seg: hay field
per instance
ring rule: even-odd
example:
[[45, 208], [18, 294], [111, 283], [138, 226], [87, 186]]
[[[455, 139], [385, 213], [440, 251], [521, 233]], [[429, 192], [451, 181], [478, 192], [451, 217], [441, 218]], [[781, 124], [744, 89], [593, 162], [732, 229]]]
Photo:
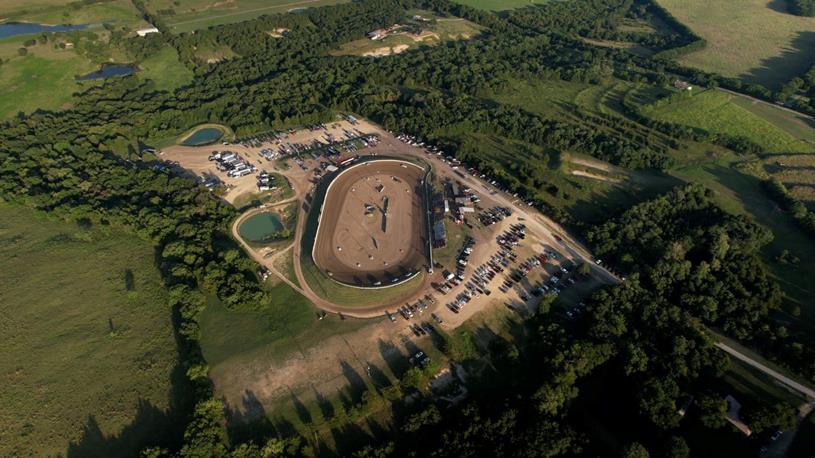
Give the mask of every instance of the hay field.
[[109, 227], [84, 227], [40, 215], [23, 208], [0, 205], [0, 327], [0, 371], [3, 387], [0, 392], [0, 456], [123, 456], [172, 430], [177, 419], [167, 415], [174, 386], [171, 380], [178, 362], [167, 296], [149, 244]]
[[681, 63], [708, 71], [720, 73], [727, 76], [738, 77], [748, 82], [761, 84], [771, 89], [776, 89], [793, 77], [802, 73], [815, 63], [815, 21], [811, 18], [794, 16], [784, 10], [785, 0], [657, 0], [660, 4], [668, 10], [679, 20], [708, 41], [707, 48], [680, 58]]

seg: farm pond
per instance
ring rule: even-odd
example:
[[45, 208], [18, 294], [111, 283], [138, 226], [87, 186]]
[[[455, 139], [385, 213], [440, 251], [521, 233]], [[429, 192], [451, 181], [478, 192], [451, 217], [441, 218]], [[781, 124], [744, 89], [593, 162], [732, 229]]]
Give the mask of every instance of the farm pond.
[[280, 231], [284, 229], [283, 223], [279, 214], [274, 212], [263, 212], [253, 215], [242, 222], [238, 230], [241, 237], [251, 243], [262, 244], [274, 241]]
[[187, 138], [183, 140], [182, 144], [186, 146], [199, 146], [209, 144], [214, 142], [221, 138], [224, 134], [224, 133], [221, 129], [208, 127], [209, 128], [203, 128], [196, 131]]

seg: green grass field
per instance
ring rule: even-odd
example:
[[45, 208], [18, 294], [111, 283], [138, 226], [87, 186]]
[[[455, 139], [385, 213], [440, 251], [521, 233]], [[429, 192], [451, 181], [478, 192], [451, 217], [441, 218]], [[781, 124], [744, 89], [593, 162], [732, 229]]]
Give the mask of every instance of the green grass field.
[[[12, 37], [0, 40], [0, 59], [5, 60], [0, 67], [0, 120], [8, 119], [21, 111], [29, 113], [37, 109], [58, 110], [70, 108], [74, 100], [73, 94], [100, 82], [96, 81], [77, 82], [75, 77], [100, 69], [100, 63], [110, 59], [121, 62], [130, 60], [121, 49], [107, 46], [107, 36], [99, 35], [90, 46], [101, 47], [102, 53], [91, 58], [76, 49], [57, 49], [54, 43], [38, 44], [28, 47], [28, 54], [20, 57], [17, 52], [25, 39], [18, 37]], [[165, 46], [159, 52], [140, 63], [141, 71], [136, 73], [137, 77], [153, 80], [157, 90], [173, 90], [191, 81], [194, 73], [179, 62], [176, 51], [171, 46]], [[87, 37], [84, 32], [73, 35]], [[90, 42], [83, 38], [82, 45]], [[67, 41], [73, 40], [68, 36]]]
[[[225, 1], [213, 0], [146, 0], [149, 9], [164, 19], [174, 32], [187, 32], [212, 26], [249, 20], [265, 14], [275, 14], [304, 8], [315, 7], [344, 3], [350, 0], [229, 0]], [[173, 14], [165, 14], [172, 10]]]
[[15, 207], [0, 205], [0, 314], [0, 333], [3, 343], [0, 353], [0, 372], [5, 377], [0, 394], [0, 456], [121, 456], [138, 449], [145, 439], [154, 440], [176, 420], [166, 416], [172, 388], [171, 376], [177, 357], [166, 293], [154, 261], [154, 250], [146, 243], [108, 227], [87, 229]]
[[738, 77], [748, 82], [762, 84], [771, 89], [776, 89], [793, 77], [803, 73], [815, 62], [815, 22], [810, 18], [795, 16], [784, 11], [785, 1], [751, 0], [719, 0], [714, 2], [703, 0], [657, 0], [672, 14], [708, 42], [707, 48], [680, 58], [681, 63], [729, 76]]
[[323, 320], [319, 320], [317, 314], [318, 310], [305, 298], [283, 283], [271, 287], [271, 295], [275, 302], [265, 310], [254, 312], [242, 312], [230, 311], [216, 300], [211, 300], [201, 317], [201, 346], [208, 364], [215, 366], [234, 357], [248, 357], [258, 351], [277, 361], [294, 352], [314, 346], [324, 338], [342, 331], [350, 331], [370, 323], [369, 321], [348, 319], [342, 321], [334, 315], [327, 316]]
[[802, 125], [791, 113], [786, 121], [782, 116], [788, 113], [777, 109], [771, 113], [772, 107], [766, 106], [759, 108], [752, 105], [746, 107], [744, 99], [718, 90], [703, 90], [666, 104], [658, 104], [644, 108], [643, 113], [656, 119], [701, 128], [714, 133], [723, 133], [747, 138], [765, 148], [767, 153], [802, 152], [815, 152], [815, 143], [800, 138], [810, 139], [815, 132], [811, 127]]
[[156, 89], [171, 91], [188, 83], [193, 79], [193, 72], [184, 65], [180, 63], [176, 50], [168, 45], [162, 48], [159, 52], [139, 63], [142, 70], [138, 73], [141, 78], [153, 80]]
[[495, 11], [501, 11], [525, 7], [532, 5], [545, 3], [551, 0], [454, 0], [455, 2], [476, 8]]

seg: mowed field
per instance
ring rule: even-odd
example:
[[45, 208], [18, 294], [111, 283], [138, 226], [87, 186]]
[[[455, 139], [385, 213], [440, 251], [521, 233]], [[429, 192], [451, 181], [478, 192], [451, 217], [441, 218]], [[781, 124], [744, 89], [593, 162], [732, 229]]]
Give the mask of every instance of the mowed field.
[[125, 456], [148, 440], [157, 440], [171, 430], [175, 420], [167, 415], [173, 389], [171, 377], [177, 362], [176, 351], [166, 293], [154, 263], [154, 251], [148, 244], [110, 228], [87, 228], [34, 214], [26, 209], [0, 205], [0, 341], [0, 375], [3, 387], [0, 392], [0, 456]]
[[786, 1], [782, 0], [657, 0], [672, 14], [708, 42], [707, 48], [680, 58], [680, 62], [708, 71], [720, 73], [727, 76], [738, 77], [748, 82], [761, 84], [775, 90], [787, 81], [807, 70], [815, 61], [815, 22], [811, 18], [794, 16], [785, 11]]
[[147, 0], [146, 4], [151, 11], [158, 15], [176, 32], [187, 32], [211, 26], [248, 20], [266, 14], [283, 13], [305, 8], [345, 3], [351, 0], [204, 0]]

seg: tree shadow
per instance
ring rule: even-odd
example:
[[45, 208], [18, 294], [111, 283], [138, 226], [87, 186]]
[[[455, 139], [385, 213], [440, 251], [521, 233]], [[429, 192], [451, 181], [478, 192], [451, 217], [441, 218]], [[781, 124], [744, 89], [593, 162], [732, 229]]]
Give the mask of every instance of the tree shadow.
[[772, 10], [780, 13], [787, 14], [792, 14], [789, 8], [788, 0], [772, 0], [767, 3], [767, 7]]
[[813, 64], [812, 52], [815, 48], [815, 32], [801, 31], [795, 37], [787, 48], [783, 49], [779, 55], [762, 60], [758, 66], [739, 76], [739, 78], [749, 83], [761, 84], [771, 90], [777, 90], [785, 83], [794, 77], [805, 73]]
[[131, 269], [128, 268], [124, 270], [123, 276], [125, 287], [127, 291], [131, 291], [135, 290], [135, 280], [133, 272]]
[[291, 391], [290, 395], [296, 414], [301, 422], [306, 425], [310, 425], [313, 421], [311, 414], [306, 406], [299, 399], [293, 391]]
[[344, 360], [340, 362], [343, 374], [348, 382], [346, 389], [348, 397], [352, 405], [358, 404], [362, 401], [362, 397], [367, 388], [364, 380], [360, 375], [348, 362]]
[[332, 403], [321, 393], [314, 387], [312, 385], [312, 389], [319, 409], [324, 420], [328, 421], [335, 416], [335, 409]]
[[406, 357], [392, 342], [379, 339], [378, 343], [380, 354], [391, 372], [396, 378], [401, 378], [410, 367]]
[[139, 398], [135, 419], [119, 433], [114, 435], [106, 435], [102, 430], [95, 416], [89, 416], [78, 441], [69, 443], [66, 453], [67, 458], [104, 457], [114, 456], [121, 457], [137, 457], [140, 450], [149, 446], [158, 446], [167, 447], [176, 444], [166, 433], [167, 428], [178, 431], [177, 419], [173, 419], [168, 411], [163, 410], [154, 405], [149, 401]]
[[368, 362], [367, 365], [367, 371], [370, 378], [377, 392], [379, 392], [383, 389], [391, 385], [391, 381], [384, 372], [375, 365]]
[[336, 448], [336, 453], [340, 456], [350, 456], [359, 446], [359, 444], [364, 444], [371, 443], [374, 439], [371, 435], [365, 432], [359, 425], [352, 423], [347, 423], [339, 427], [332, 428], [331, 432]]

